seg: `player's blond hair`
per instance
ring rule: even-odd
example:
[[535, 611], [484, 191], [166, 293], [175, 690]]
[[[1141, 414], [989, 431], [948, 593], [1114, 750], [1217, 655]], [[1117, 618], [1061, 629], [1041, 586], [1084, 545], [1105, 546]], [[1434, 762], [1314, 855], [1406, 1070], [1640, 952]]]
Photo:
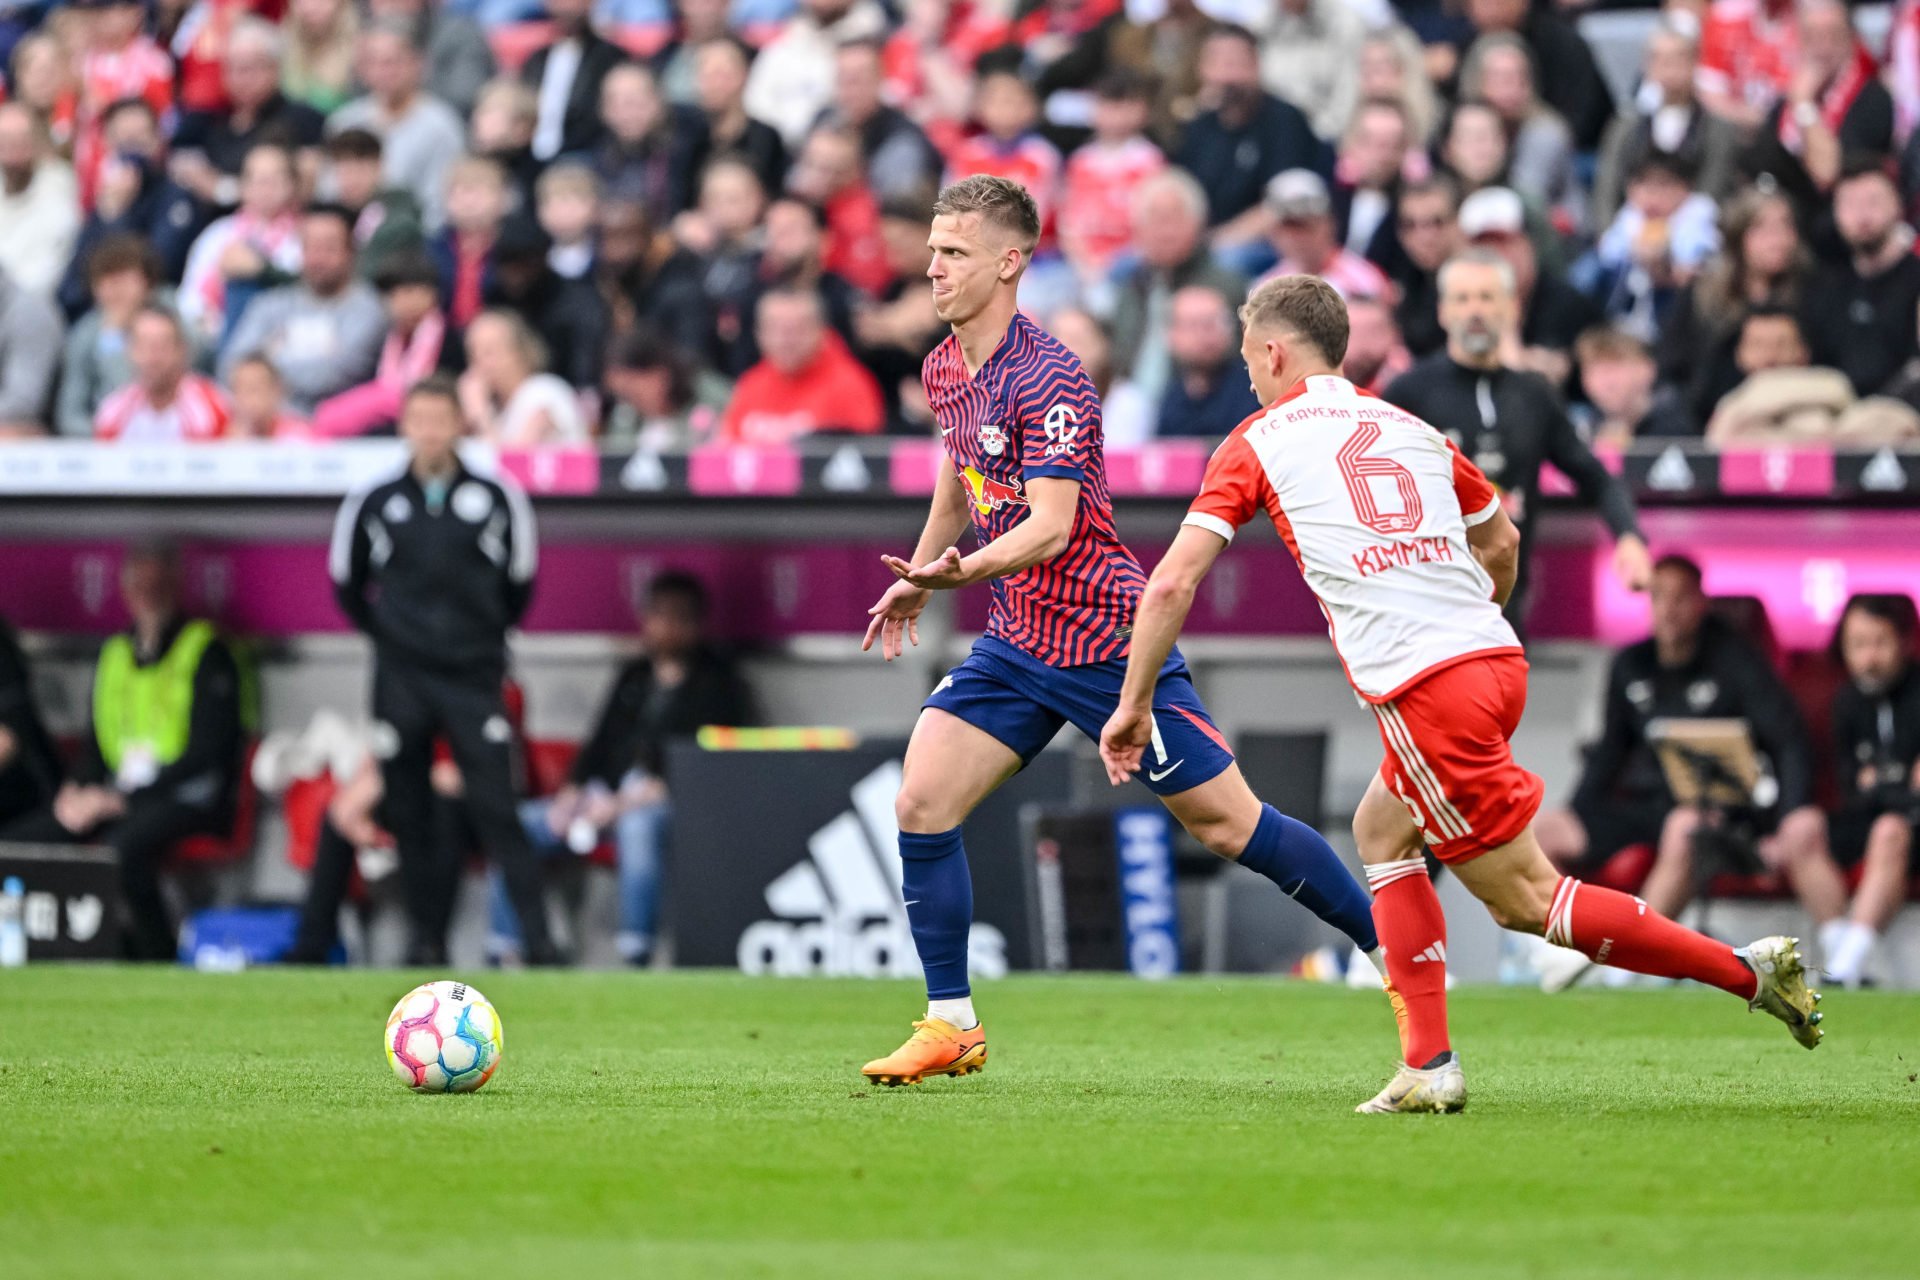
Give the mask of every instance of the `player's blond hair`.
[[1015, 235], [1024, 254], [1030, 254], [1040, 238], [1040, 219], [1034, 199], [1021, 184], [999, 176], [980, 174], [963, 179], [948, 186], [941, 191], [932, 208], [934, 217], [979, 214], [983, 220]]
[[1313, 345], [1332, 367], [1339, 367], [1346, 355], [1350, 330], [1346, 302], [1332, 286], [1317, 276], [1296, 274], [1277, 277], [1255, 288], [1239, 312], [1241, 323], [1248, 332], [1274, 328], [1284, 328]]

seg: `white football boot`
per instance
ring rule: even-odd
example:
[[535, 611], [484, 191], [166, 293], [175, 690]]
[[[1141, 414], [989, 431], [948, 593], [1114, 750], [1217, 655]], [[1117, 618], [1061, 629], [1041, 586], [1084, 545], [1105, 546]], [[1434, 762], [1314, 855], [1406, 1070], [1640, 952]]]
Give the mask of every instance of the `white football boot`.
[[1467, 1101], [1467, 1089], [1457, 1053], [1450, 1053], [1439, 1066], [1423, 1069], [1400, 1064], [1393, 1080], [1375, 1097], [1354, 1109], [1361, 1114], [1423, 1113], [1451, 1113], [1463, 1110]]
[[1817, 1008], [1822, 995], [1806, 985], [1803, 959], [1796, 938], [1775, 935], [1761, 939], [1735, 951], [1757, 976], [1757, 989], [1748, 1007], [1767, 1012], [1784, 1022], [1796, 1041], [1809, 1050], [1816, 1048], [1825, 1034], [1819, 1025], [1824, 1018]]

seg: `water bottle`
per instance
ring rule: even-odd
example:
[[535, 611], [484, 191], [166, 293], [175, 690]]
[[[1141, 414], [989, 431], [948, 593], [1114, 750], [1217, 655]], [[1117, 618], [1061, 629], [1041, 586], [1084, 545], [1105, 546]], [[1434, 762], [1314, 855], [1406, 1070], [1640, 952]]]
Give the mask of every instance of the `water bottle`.
[[27, 961], [27, 945], [24, 927], [24, 885], [18, 877], [8, 877], [0, 888], [0, 968], [22, 967]]

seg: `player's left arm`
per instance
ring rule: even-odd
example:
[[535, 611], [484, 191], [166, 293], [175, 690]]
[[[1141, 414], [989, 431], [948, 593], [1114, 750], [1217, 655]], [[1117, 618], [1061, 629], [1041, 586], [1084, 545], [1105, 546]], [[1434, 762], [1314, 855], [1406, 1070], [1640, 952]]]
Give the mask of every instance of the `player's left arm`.
[[1100, 750], [1110, 781], [1119, 786], [1140, 768], [1143, 751], [1152, 738], [1152, 698], [1161, 671], [1189, 615], [1199, 585], [1228, 542], [1219, 533], [1193, 525], [1183, 525], [1169, 551], [1151, 575], [1135, 615], [1131, 646], [1119, 704], [1101, 734]]
[[1636, 504], [1624, 483], [1607, 469], [1582, 439], [1564, 409], [1549, 395], [1546, 457], [1574, 483], [1582, 499], [1595, 504], [1616, 540], [1613, 562], [1614, 575], [1632, 591], [1645, 591], [1651, 584], [1652, 558], [1638, 525]]
[[1504, 510], [1496, 504], [1488, 517], [1467, 527], [1467, 540], [1476, 560], [1494, 581], [1494, 601], [1504, 609], [1507, 604], [1517, 581], [1521, 535]]
[[1067, 550], [1079, 506], [1080, 490], [1102, 446], [1099, 396], [1090, 379], [1072, 357], [1050, 356], [1020, 371], [1009, 394], [1012, 415], [1009, 425], [1018, 446], [1028, 512], [1026, 518], [967, 557], [950, 547], [937, 561], [917, 567], [891, 562], [889, 566], [901, 579], [926, 588], [951, 589], [1014, 574], [1054, 558]]
[[1466, 525], [1467, 540], [1473, 556], [1494, 581], [1494, 600], [1504, 608], [1517, 582], [1521, 536], [1505, 510], [1496, 488], [1480, 469], [1463, 455], [1451, 442], [1446, 442], [1453, 468], [1452, 486]]
[[964, 557], [951, 546], [936, 561], [916, 567], [896, 557], [884, 557], [889, 568], [901, 579], [922, 589], [954, 589], [997, 578], [1010, 576], [1062, 554], [1069, 542], [1079, 502], [1080, 481], [1059, 476], [1030, 479], [1024, 487], [1029, 503], [1028, 517], [1004, 534]]

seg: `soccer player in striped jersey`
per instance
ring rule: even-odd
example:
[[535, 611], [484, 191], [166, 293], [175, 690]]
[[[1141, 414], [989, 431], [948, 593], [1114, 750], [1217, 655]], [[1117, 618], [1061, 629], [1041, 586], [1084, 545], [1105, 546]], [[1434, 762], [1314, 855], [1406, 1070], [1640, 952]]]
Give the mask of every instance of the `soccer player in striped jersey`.
[[[978, 804], [1035, 756], [1067, 722], [1094, 737], [1116, 705], [1145, 574], [1115, 532], [1104, 467], [1099, 396], [1074, 355], [1016, 310], [1016, 289], [1041, 231], [1035, 204], [1023, 186], [1003, 178], [979, 174], [946, 188], [933, 208], [929, 271], [935, 308], [953, 332], [926, 360], [922, 374], [946, 452], [926, 525], [911, 559], [884, 558], [897, 580], [873, 607], [863, 649], [878, 643], [889, 661], [918, 639], [916, 620], [934, 592], [989, 582], [992, 600], [987, 633], [929, 696], [911, 738], [896, 806], [906, 914], [927, 981], [928, 1011], [900, 1050], [863, 1068], [869, 1079], [889, 1086], [979, 1070], [987, 1059], [984, 1033], [971, 1003], [967, 965], [973, 894], [960, 826]], [[1373, 954], [1378, 949], [1365, 895], [1318, 833], [1257, 800], [1199, 699], [1180, 654], [1167, 652], [1151, 685], [1151, 753], [1142, 779], [1194, 836], [1213, 851], [1265, 875]], [[970, 524], [979, 546], [964, 557], [954, 545]]]
[[1346, 304], [1324, 280], [1295, 274], [1256, 287], [1242, 311], [1244, 356], [1263, 409], [1248, 418], [1217, 450], [1180, 533], [1146, 589], [1120, 705], [1101, 735], [1102, 756], [1116, 785], [1140, 767], [1149, 741], [1157, 662], [1171, 651], [1199, 583], [1238, 528], [1264, 513], [1275, 523], [1328, 618], [1330, 636], [1354, 690], [1376, 715], [1386, 754], [1353, 820], [1402, 1029], [1402, 1064], [1385, 1090], [1356, 1109], [1370, 1113], [1459, 1110], [1466, 1102], [1465, 1080], [1447, 1035], [1445, 922], [1423, 856], [1430, 848], [1505, 928], [1531, 932], [1624, 969], [1714, 985], [1775, 1016], [1810, 1050], [1821, 1038], [1818, 994], [1806, 988], [1796, 939], [1772, 936], [1737, 950], [1664, 918], [1627, 894], [1560, 875], [1532, 834], [1543, 783], [1513, 759], [1510, 740], [1525, 709], [1527, 663], [1502, 610], [1516, 580], [1520, 537], [1489, 480], [1429, 424], [1355, 387], [1338, 373], [1349, 339]]

